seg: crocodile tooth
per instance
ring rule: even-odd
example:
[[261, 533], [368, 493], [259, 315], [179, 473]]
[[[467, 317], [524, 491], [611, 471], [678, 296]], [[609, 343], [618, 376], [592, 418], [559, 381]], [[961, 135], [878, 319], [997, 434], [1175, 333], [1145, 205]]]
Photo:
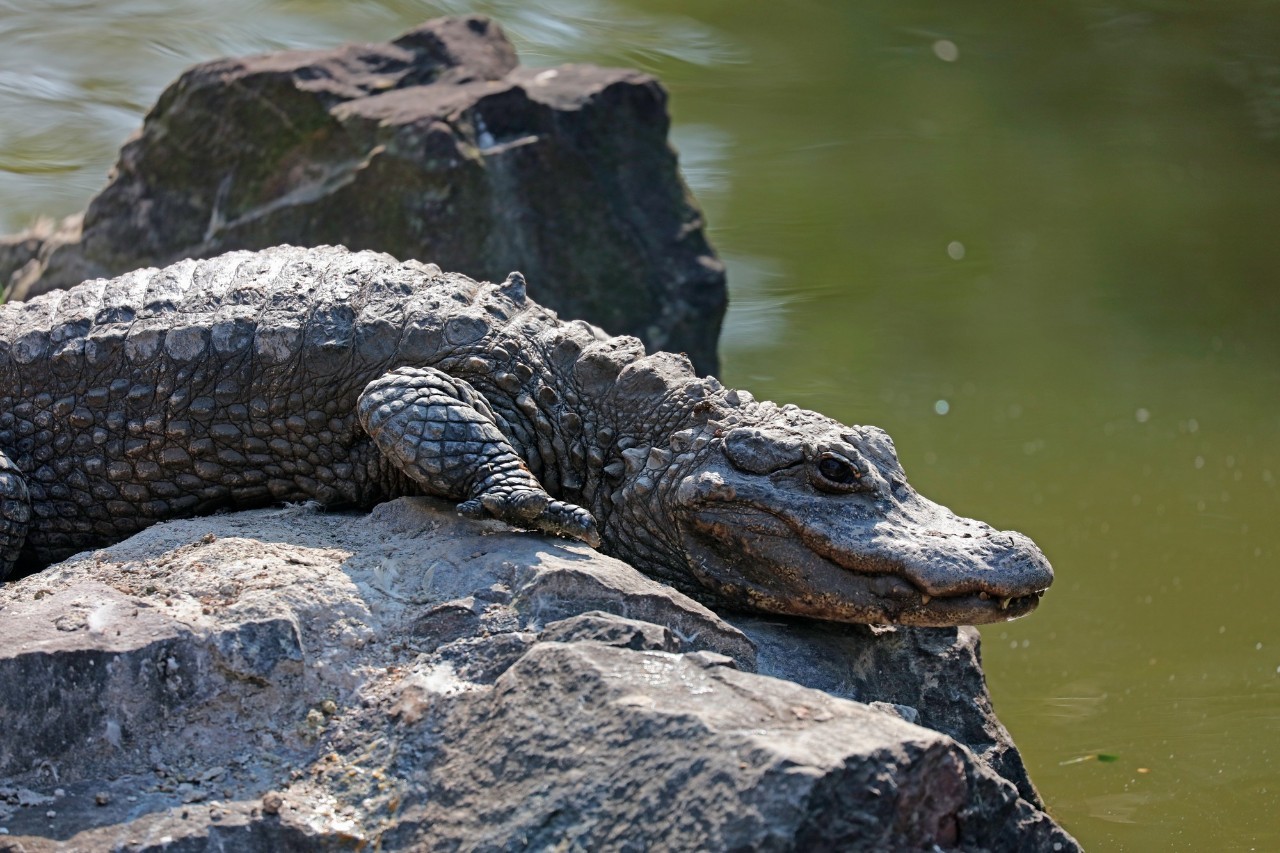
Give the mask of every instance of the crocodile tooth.
[[1000, 610], [1006, 610], [1013, 597], [1007, 597], [1000, 600], [999, 605]]
[[922, 594], [921, 598], [921, 602], [922, 606], [929, 604], [933, 597], [927, 594]]

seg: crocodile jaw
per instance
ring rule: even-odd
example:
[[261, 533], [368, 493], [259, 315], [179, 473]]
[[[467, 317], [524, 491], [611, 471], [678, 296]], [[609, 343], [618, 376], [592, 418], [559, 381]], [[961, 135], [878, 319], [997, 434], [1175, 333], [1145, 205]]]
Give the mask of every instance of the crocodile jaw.
[[1048, 561], [1029, 538], [958, 516], [908, 490], [893, 499], [829, 498], [779, 500], [777, 491], [748, 482], [726, 490], [723, 480], [713, 488], [694, 489], [699, 497], [682, 512], [682, 538], [691, 569], [705, 591], [726, 605], [767, 612], [845, 622], [941, 627], [998, 622], [1020, 617], [1034, 610], [1053, 577]]

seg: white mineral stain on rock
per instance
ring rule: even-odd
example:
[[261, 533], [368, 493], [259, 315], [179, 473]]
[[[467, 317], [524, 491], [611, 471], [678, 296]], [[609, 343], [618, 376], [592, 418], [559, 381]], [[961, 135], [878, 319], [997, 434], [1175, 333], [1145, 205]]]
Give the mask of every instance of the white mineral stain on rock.
[[113, 620], [115, 615], [115, 605], [111, 602], [104, 602], [90, 612], [87, 618], [87, 623], [89, 631], [93, 634], [101, 634]]

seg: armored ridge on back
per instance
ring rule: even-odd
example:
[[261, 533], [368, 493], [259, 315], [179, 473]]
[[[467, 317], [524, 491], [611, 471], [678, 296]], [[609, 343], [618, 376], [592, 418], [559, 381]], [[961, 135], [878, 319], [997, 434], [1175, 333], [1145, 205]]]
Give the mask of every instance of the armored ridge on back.
[[16, 564], [36, 566], [119, 540], [166, 518], [301, 499], [362, 508], [404, 494], [429, 494], [459, 501], [459, 511], [582, 540], [712, 604], [849, 622], [946, 625], [999, 621], [1032, 611], [1053, 577], [1048, 562], [1028, 538], [961, 518], [910, 489], [888, 435], [873, 427], [846, 426], [811, 411], [760, 401], [696, 375], [683, 355], [646, 354], [636, 338], [611, 336], [583, 321], [563, 321], [528, 299], [518, 272], [497, 286], [373, 252], [283, 247], [134, 272], [0, 308], [0, 578]]

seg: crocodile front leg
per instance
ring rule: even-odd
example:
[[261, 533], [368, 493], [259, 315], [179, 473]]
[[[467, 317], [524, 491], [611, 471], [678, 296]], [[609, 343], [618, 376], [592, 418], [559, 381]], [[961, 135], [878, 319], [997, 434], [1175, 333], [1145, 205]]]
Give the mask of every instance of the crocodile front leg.
[[0, 581], [7, 577], [17, 561], [25, 541], [31, 515], [31, 507], [25, 477], [4, 451], [0, 450]]
[[359, 420], [379, 451], [431, 494], [461, 501], [457, 510], [470, 517], [489, 515], [513, 525], [582, 540], [596, 548], [600, 541], [593, 515], [581, 507], [551, 498], [501, 431], [486, 399], [468, 383], [433, 368], [401, 367], [366, 385], [358, 404]]

